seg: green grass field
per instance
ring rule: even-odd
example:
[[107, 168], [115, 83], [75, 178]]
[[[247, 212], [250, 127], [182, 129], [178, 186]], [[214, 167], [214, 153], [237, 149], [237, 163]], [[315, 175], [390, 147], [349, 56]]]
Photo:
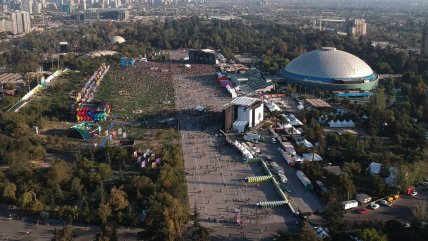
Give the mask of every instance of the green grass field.
[[[112, 113], [119, 115], [117, 117], [133, 119], [150, 115], [150, 116], [155, 115], [174, 108], [174, 102], [173, 98], [174, 94], [172, 83], [163, 79], [157, 79], [153, 74], [145, 74], [143, 69], [134, 66], [124, 69], [112, 68], [102, 81], [94, 99], [110, 101]], [[135, 110], [140, 110], [142, 113], [136, 113]]]

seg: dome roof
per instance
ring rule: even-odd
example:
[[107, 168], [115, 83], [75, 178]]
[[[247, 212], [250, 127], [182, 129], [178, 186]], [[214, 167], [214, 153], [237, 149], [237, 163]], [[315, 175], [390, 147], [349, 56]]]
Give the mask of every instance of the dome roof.
[[350, 79], [367, 77], [374, 74], [373, 70], [361, 59], [349, 53], [330, 47], [324, 47], [321, 49], [312, 51], [304, 54], [294, 59], [285, 67], [284, 72], [299, 76], [303, 78], [338, 79]]
[[126, 41], [125, 40], [123, 37], [117, 35], [115, 36], [114, 36], [110, 39], [112, 44], [116, 44], [116, 43], [120, 44]]

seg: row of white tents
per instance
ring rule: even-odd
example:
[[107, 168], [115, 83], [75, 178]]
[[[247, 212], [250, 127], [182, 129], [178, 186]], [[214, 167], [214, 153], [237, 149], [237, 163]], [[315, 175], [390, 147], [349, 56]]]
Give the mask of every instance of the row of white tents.
[[232, 144], [240, 151], [245, 158], [250, 159], [254, 158], [254, 157], [248, 149], [243, 145], [237, 141], [235, 140]]
[[332, 128], [351, 128], [355, 127], [355, 123], [351, 120], [347, 121], [346, 120], [340, 121], [341, 120], [334, 121], [332, 120], [328, 122], [329, 127]]

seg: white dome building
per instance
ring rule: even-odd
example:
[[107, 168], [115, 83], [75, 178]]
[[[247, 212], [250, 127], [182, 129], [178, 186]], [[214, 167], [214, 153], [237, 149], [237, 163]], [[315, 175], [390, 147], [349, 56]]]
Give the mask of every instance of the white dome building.
[[370, 67], [361, 59], [349, 53], [330, 47], [324, 47], [321, 49], [306, 53], [292, 60], [285, 68], [281, 70], [281, 74], [285, 77], [288, 82], [307, 87], [331, 90], [348, 90], [352, 89], [359, 90], [371, 90], [378, 84], [378, 77]]
[[114, 36], [110, 39], [112, 44], [120, 44], [125, 42], [125, 39], [122, 37], [117, 35], [115, 36]]

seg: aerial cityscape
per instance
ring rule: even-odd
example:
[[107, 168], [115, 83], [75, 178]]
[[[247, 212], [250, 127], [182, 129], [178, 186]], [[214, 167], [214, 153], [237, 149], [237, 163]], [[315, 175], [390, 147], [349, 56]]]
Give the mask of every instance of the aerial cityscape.
[[0, 0], [0, 240], [53, 241], [189, 241], [428, 241], [428, 0], [52, 0]]

